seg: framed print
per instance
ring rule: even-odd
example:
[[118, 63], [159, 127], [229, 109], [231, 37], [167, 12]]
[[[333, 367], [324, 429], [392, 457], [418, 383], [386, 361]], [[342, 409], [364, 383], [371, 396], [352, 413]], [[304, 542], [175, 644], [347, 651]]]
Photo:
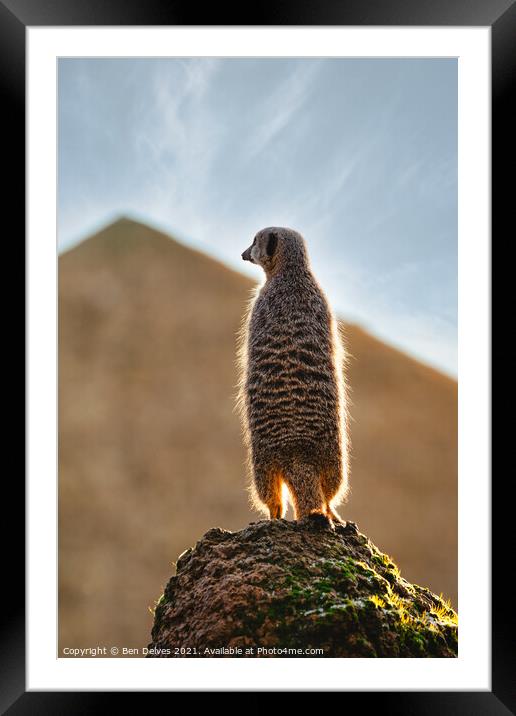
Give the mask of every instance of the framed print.
[[[490, 302], [491, 227], [501, 226], [510, 205], [507, 185], [496, 179], [511, 163], [510, 78], [514, 71], [515, 3], [501, 1], [484, 8], [448, 3], [372, 3], [363, 8], [326, 4], [231, 19], [223, 8], [192, 24], [188, 8], [157, 3], [55, 4], [4, 0], [0, 5], [6, 134], [13, 156], [7, 203], [26, 221], [27, 389], [27, 481], [13, 486], [18, 517], [12, 532], [12, 580], [26, 585], [25, 609], [17, 601], [5, 616], [2, 708], [11, 714], [101, 709], [101, 692], [232, 691], [346, 691], [346, 697], [375, 699], [393, 713], [513, 713], [513, 617], [502, 608], [505, 545], [510, 543], [509, 521], [494, 520], [490, 509], [503, 501], [491, 481]], [[17, 548], [26, 543], [26, 573]]]

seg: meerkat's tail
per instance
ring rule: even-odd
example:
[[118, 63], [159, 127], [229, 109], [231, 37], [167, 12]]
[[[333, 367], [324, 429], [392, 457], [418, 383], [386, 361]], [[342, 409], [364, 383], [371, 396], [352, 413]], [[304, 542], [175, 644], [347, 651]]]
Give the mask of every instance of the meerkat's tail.
[[296, 521], [313, 514], [326, 515], [326, 501], [322, 489], [319, 471], [314, 466], [301, 462], [297, 462], [292, 465], [290, 470], [284, 474], [284, 480], [289, 490]]

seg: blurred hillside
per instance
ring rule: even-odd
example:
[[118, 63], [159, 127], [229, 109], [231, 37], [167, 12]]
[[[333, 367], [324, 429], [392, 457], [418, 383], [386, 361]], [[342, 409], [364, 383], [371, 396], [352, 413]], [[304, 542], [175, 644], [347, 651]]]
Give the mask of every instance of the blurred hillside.
[[[101, 645], [140, 646], [147, 644], [153, 619], [149, 611], [170, 576], [172, 560], [213, 526], [236, 530], [261, 517], [250, 511], [245, 485], [244, 454], [233, 397], [236, 383], [235, 338], [252, 284], [252, 280], [142, 224], [123, 218], [59, 257], [59, 627], [60, 647]], [[443, 594], [457, 606], [457, 383], [373, 338], [357, 326], [347, 324], [348, 380], [351, 386], [353, 452], [350, 500], [339, 510], [397, 562], [405, 578]]]

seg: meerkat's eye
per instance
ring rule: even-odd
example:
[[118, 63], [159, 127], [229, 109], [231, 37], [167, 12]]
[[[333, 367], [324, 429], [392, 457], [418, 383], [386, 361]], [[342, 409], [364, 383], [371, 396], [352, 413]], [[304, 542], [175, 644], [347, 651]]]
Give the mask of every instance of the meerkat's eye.
[[266, 250], [268, 257], [272, 257], [275, 251], [277, 246], [278, 238], [276, 234], [272, 232], [270, 232], [268, 236], [268, 240]]

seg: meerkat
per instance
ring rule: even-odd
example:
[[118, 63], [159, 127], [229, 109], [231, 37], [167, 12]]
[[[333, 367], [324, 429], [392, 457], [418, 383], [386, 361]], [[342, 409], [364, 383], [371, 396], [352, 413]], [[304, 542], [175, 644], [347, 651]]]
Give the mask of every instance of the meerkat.
[[295, 519], [321, 514], [331, 524], [342, 521], [335, 508], [344, 500], [348, 491], [348, 444], [346, 391], [343, 372], [344, 350], [337, 323], [325, 295], [312, 272], [304, 238], [297, 232], [288, 228], [270, 227], [257, 233], [251, 246], [243, 252], [242, 258], [262, 267], [265, 273], [265, 283], [256, 289], [244, 318], [239, 336], [238, 362], [241, 369], [237, 404], [240, 409], [249, 464], [251, 497], [255, 507], [273, 519], [285, 517], [288, 500], [292, 505]]

